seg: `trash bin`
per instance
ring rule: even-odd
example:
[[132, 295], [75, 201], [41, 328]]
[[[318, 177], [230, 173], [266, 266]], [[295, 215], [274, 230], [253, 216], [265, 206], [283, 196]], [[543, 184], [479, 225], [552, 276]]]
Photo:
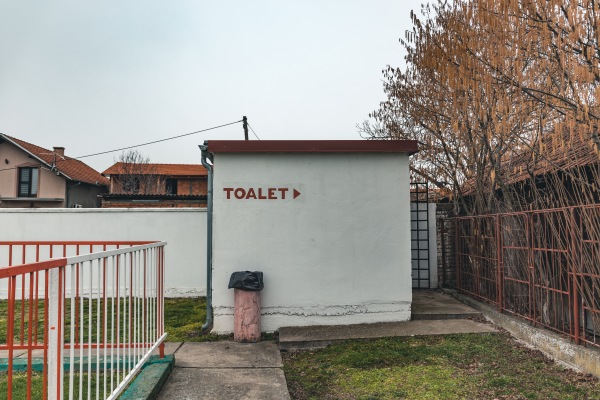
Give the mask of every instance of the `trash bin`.
[[260, 320], [261, 316], [260, 297], [260, 292], [264, 287], [262, 271], [242, 271], [236, 272], [231, 275], [228, 289], [234, 288], [234, 340], [238, 342], [256, 342], [260, 341], [261, 335], [261, 329]]

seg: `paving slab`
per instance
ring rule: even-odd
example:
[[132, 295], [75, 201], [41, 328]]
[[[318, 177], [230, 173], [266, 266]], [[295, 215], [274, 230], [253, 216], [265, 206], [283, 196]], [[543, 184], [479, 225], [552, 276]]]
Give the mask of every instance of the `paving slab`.
[[220, 342], [196, 343], [185, 342], [176, 352], [176, 367], [191, 368], [282, 368], [283, 366], [281, 358], [277, 344], [270, 342], [248, 343], [239, 343], [228, 341]]
[[483, 317], [481, 313], [473, 308], [442, 292], [427, 290], [414, 290], [411, 310], [412, 320], [426, 320], [457, 319], [476, 318]]
[[[165, 346], [164, 353], [165, 351], [165, 355], [171, 355], [175, 353], [179, 348], [182, 344], [182, 342], [164, 342]], [[159, 350], [157, 347], [152, 353], [152, 355], [159, 355]]]
[[279, 332], [279, 345], [281, 350], [316, 348], [326, 347], [335, 342], [351, 339], [365, 339], [387, 337], [455, 334], [470, 333], [487, 333], [498, 332], [493, 325], [466, 319], [450, 319], [448, 320], [418, 320], [399, 322], [334, 326], [292, 327], [281, 328]]
[[190, 400], [194, 399], [213, 400], [285, 400], [290, 399], [284, 374], [281, 368], [232, 368], [214, 369], [192, 368], [180, 368], [176, 367], [157, 398], [161, 400]]

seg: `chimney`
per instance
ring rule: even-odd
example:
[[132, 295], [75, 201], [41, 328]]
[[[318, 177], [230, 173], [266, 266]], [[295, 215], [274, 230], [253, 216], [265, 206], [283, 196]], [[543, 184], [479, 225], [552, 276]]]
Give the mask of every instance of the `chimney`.
[[53, 147], [53, 152], [62, 157], [64, 157], [65, 147]]

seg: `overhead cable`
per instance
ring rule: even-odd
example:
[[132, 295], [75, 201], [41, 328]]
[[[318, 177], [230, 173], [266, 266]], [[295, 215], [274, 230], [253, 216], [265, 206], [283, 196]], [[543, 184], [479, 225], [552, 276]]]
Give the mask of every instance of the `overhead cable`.
[[[84, 158], [116, 152], [144, 146], [148, 145], [167, 141], [200, 133], [224, 127], [236, 124], [242, 122], [242, 120], [232, 122], [196, 131], [174, 136], [166, 138], [129, 146], [116, 149], [99, 152], [76, 157], [71, 157], [59, 159], [54, 162], [54, 166], [55, 165], [61, 162], [73, 160], [78, 160]], [[8, 168], [0, 169], [0, 172], [10, 170], [18, 169], [20, 167], [12, 167]]]
[[73, 158], [78, 159], [85, 158], [89, 157], [106, 154], [119, 151], [135, 148], [157, 143], [171, 140], [204, 132], [228, 126], [238, 123], [242, 122], [242, 120], [237, 121], [196, 131], [167, 138], [157, 140], [135, 145], [120, 148], [101, 152], [86, 155]]
[[251, 130], [255, 137], [259, 140], [261, 139], [257, 136], [257, 135], [253, 129], [250, 125], [251, 124], [247, 123], [248, 126]]

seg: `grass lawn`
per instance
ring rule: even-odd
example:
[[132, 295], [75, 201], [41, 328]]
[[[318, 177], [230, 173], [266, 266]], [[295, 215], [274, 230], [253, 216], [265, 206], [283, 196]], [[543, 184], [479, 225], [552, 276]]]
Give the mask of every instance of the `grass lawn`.
[[589, 375], [579, 374], [561, 367], [545, 357], [538, 351], [521, 346], [508, 335], [504, 334], [469, 334], [398, 338], [343, 342], [320, 350], [283, 353], [285, 374], [292, 399], [301, 400], [353, 399], [357, 400], [418, 399], [600, 399], [600, 381]]
[[165, 310], [164, 314], [165, 330], [168, 334], [167, 341], [172, 342], [200, 342], [222, 340], [230, 339], [230, 336], [207, 334], [201, 332], [201, 325], [205, 322], [206, 314], [206, 297], [200, 298], [166, 298], [164, 301]]
[[[470, 334], [398, 338], [343, 342], [322, 350], [283, 353], [284, 370], [292, 400], [319, 400], [346, 399], [350, 400], [445, 399], [600, 399], [600, 381], [588, 375], [578, 374], [557, 365], [537, 351], [521, 346], [506, 333], [494, 334]], [[203, 334], [199, 331], [205, 320], [206, 298], [171, 298], [165, 300], [165, 327], [168, 341], [212, 341], [230, 339], [231, 336]], [[15, 399], [24, 398], [26, 383], [25, 374], [15, 374]], [[6, 397], [6, 374], [0, 373], [0, 400]], [[0, 302], [0, 332], [6, 323], [5, 305]], [[34, 399], [41, 390], [41, 375], [34, 376]], [[264, 340], [273, 340], [273, 335], [265, 335]]]
[[[206, 297], [197, 298], [165, 298], [165, 329], [168, 334], [167, 340], [172, 342], [183, 341], [190, 341], [201, 342], [227, 339], [229, 337], [201, 333], [201, 327], [206, 317]], [[14, 335], [15, 341], [19, 341], [21, 336], [20, 314], [28, 315], [29, 307], [29, 302], [15, 301], [15, 317], [18, 322], [14, 327]], [[8, 301], [0, 299], [0, 341], [5, 341], [8, 315]], [[42, 300], [38, 304], [37, 338], [40, 342], [44, 340], [43, 324], [44, 304]], [[83, 340], [88, 341], [89, 308], [89, 299], [85, 299], [83, 310], [84, 315]], [[92, 300], [92, 321], [93, 326], [91, 339], [96, 342], [96, 327], [98, 308], [97, 300]], [[68, 341], [70, 336], [70, 324], [71, 315], [69, 298], [66, 302], [65, 340]], [[28, 327], [28, 321], [25, 320], [23, 333], [25, 342], [27, 341]], [[123, 314], [126, 303], [121, 303], [121, 316]], [[110, 300], [107, 305], [109, 315], [111, 310]], [[110, 315], [107, 320], [110, 330], [111, 322]], [[124, 335], [125, 331], [120, 332]]]
[[[79, 398], [79, 387], [80, 377], [82, 380], [82, 398], [87, 399], [88, 393], [88, 383], [91, 385], [91, 398], [96, 398], [96, 375], [92, 374], [89, 378], [93, 381], [89, 382], [88, 381], [88, 374], [79, 375], [75, 373], [73, 381], [74, 398]], [[22, 400], [27, 399], [27, 377], [26, 373], [17, 373], [13, 375], [12, 391], [12, 400]], [[31, 388], [31, 399], [42, 399], [43, 382], [42, 373], [32, 373]], [[7, 373], [0, 373], [0, 400], [7, 400]], [[68, 374], [65, 374], [64, 399], [69, 399]], [[104, 374], [99, 374], [100, 384], [99, 390], [100, 398], [104, 398], [103, 396]]]
[[[168, 334], [167, 341], [172, 342], [201, 342], [227, 340], [233, 340], [233, 334], [229, 335], [218, 335], [203, 333], [201, 331], [201, 326], [205, 322], [206, 314], [206, 297], [200, 298], [169, 298], [165, 299], [165, 329]], [[274, 334], [262, 334], [262, 340], [274, 340]]]

